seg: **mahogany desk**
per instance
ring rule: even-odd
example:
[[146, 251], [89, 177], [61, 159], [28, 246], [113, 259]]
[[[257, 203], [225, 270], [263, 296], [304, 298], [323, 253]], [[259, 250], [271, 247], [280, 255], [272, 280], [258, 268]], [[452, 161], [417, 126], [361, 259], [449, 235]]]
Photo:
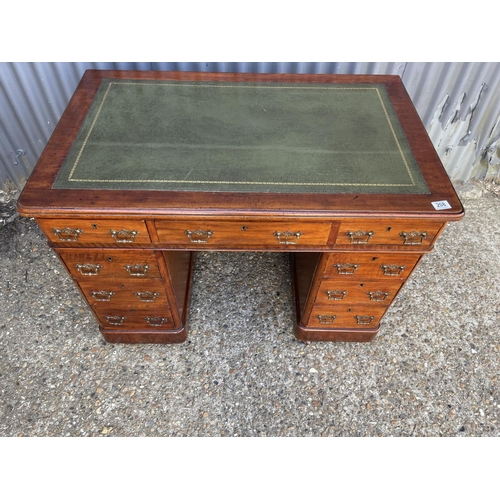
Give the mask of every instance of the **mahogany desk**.
[[183, 342], [186, 338], [193, 254], [197, 251], [261, 251], [290, 252], [296, 305], [296, 338], [307, 341], [369, 341], [376, 335], [383, 315], [423, 255], [430, 251], [446, 223], [463, 218], [462, 206], [401, 81], [398, 76], [304, 75], [102, 71], [86, 71], [21, 195], [18, 205], [21, 215], [34, 217], [95, 315], [107, 342], [151, 343]]

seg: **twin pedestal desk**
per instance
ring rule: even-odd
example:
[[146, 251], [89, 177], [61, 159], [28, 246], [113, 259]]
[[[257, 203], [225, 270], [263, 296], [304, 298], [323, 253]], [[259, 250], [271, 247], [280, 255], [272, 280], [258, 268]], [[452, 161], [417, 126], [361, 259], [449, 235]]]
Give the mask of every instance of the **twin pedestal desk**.
[[35, 218], [96, 317], [107, 342], [148, 343], [184, 342], [188, 335], [187, 323], [193, 259], [197, 251], [268, 251], [290, 253], [296, 305], [296, 338], [305, 341], [369, 341], [377, 334], [382, 317], [423, 255], [430, 251], [447, 222], [462, 219], [463, 208], [402, 83], [398, 76], [300, 75], [110, 71], [89, 70], [84, 75], [37, 164], [18, 202], [20, 214]]

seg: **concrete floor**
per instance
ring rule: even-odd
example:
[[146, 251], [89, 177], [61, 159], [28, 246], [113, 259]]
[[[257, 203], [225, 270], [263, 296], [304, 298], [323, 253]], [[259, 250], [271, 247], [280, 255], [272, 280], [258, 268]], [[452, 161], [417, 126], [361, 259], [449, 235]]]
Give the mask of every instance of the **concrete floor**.
[[107, 344], [100, 335], [97, 324], [33, 220], [18, 218], [0, 229], [0, 388], [0, 436], [500, 436], [500, 231], [499, 226], [500, 198], [476, 186], [459, 187], [466, 210], [465, 220], [447, 226], [433, 253], [426, 255], [385, 317], [379, 335], [370, 344], [314, 343], [306, 345], [294, 339], [292, 299], [289, 280], [281, 278], [289, 271], [286, 255], [267, 253], [202, 253], [198, 256], [190, 314], [190, 334], [187, 343], [176, 345], [129, 345]]

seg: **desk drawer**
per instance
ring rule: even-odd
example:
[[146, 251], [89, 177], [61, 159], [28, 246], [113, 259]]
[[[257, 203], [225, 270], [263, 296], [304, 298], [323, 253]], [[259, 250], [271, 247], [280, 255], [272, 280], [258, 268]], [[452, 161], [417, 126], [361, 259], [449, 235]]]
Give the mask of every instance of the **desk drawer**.
[[336, 279], [327, 280], [322, 281], [315, 300], [315, 304], [331, 306], [345, 304], [386, 305], [389, 305], [392, 301], [404, 282], [403, 280], [396, 280], [364, 281]]
[[425, 220], [363, 220], [355, 220], [343, 221], [340, 226], [335, 244], [349, 245], [351, 244], [362, 245], [411, 245], [428, 246], [432, 244], [438, 235], [444, 223]]
[[177, 245], [188, 248], [210, 248], [274, 248], [279, 249], [327, 245], [331, 229], [331, 222], [288, 222], [217, 221], [195, 220], [179, 221], [156, 221], [157, 234], [160, 242], [172, 245]]
[[311, 315], [307, 326], [321, 328], [373, 328], [377, 326], [385, 313], [388, 307], [352, 306], [323, 306], [319, 305], [313, 307]]
[[346, 253], [334, 253], [330, 254], [324, 273], [324, 278], [356, 279], [356, 280], [369, 278], [374, 279], [406, 279], [409, 275], [421, 256], [419, 254], [381, 253], [350, 252]]
[[115, 310], [111, 309], [104, 311], [94, 309], [103, 327], [107, 329], [130, 330], [159, 330], [172, 329], [174, 325], [170, 310], [166, 308], [154, 308], [156, 309], [134, 311], [119, 309]]
[[156, 257], [153, 251], [106, 251], [106, 250], [94, 252], [86, 250], [81, 252], [77, 251], [59, 249], [58, 253], [66, 265], [69, 271], [75, 278], [93, 280], [97, 281], [102, 278], [129, 279], [154, 278], [159, 278], [160, 274], [157, 262]]
[[160, 280], [129, 279], [121, 281], [100, 279], [99, 281], [80, 281], [79, 284], [90, 305], [91, 305], [97, 310], [106, 310], [112, 308], [117, 308], [125, 310], [132, 310], [170, 307], [167, 298], [164, 288]]
[[93, 219], [38, 219], [37, 221], [49, 240], [55, 243], [67, 243], [93, 245], [109, 245], [107, 244], [130, 246], [134, 244], [145, 244], [150, 243], [150, 237], [145, 222], [141, 220], [115, 220]]

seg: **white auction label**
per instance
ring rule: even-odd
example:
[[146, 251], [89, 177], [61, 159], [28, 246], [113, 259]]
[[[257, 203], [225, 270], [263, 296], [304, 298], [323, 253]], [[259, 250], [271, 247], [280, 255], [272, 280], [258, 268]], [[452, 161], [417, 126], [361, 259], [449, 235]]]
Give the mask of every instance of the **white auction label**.
[[446, 200], [442, 200], [442, 201], [431, 202], [435, 209], [438, 210], [450, 209], [451, 207], [451, 205]]

